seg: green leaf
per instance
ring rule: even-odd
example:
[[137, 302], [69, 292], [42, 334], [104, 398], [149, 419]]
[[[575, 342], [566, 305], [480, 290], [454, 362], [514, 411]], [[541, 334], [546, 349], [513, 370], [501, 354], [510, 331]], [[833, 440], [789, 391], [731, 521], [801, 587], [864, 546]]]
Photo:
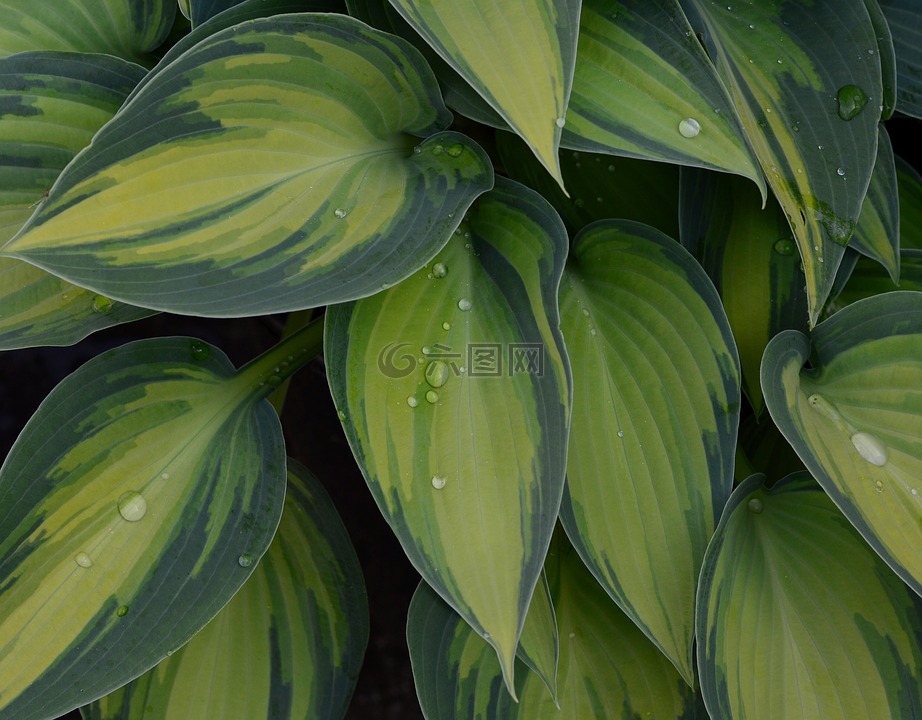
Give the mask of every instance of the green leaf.
[[922, 250], [922, 175], [907, 162], [900, 157], [896, 157], [895, 161], [898, 187], [900, 223], [899, 244], [901, 249], [915, 249]]
[[444, 244], [472, 200], [492, 184], [492, 170], [481, 148], [457, 133], [438, 133], [421, 142], [410, 134], [429, 135], [450, 120], [427, 67], [413, 48], [344, 16], [290, 14], [245, 22], [209, 36], [158, 71], [67, 168], [36, 215], [4, 249], [5, 254], [30, 261], [74, 283], [134, 305], [195, 315], [240, 316], [300, 309], [365, 296], [412, 273]]
[[699, 265], [679, 244], [648, 227], [626, 221], [609, 221], [592, 224], [575, 239], [561, 286], [561, 322], [573, 371], [574, 400], [567, 470], [568, 480], [560, 517], [573, 544], [606, 591], [670, 659], [690, 686], [695, 684], [692, 656], [695, 590], [701, 559], [730, 489], [740, 406], [739, 363], [730, 330], [716, 291]]
[[759, 379], [760, 363], [765, 347], [773, 336], [785, 329], [807, 330], [807, 297], [795, 243], [783, 212], [773, 198], [761, 209], [759, 196], [750, 184], [736, 177], [683, 169], [681, 207], [682, 242], [700, 262], [720, 293], [740, 356], [743, 389], [757, 417], [764, 407]]
[[273, 537], [282, 510], [285, 482], [284, 443], [277, 415], [261, 398], [266, 392], [255, 373], [266, 370], [258, 363], [238, 374], [220, 350], [188, 337], [142, 340], [101, 354], [59, 383], [20, 434], [0, 472], [0, 718], [22, 720], [53, 717], [104, 694], [142, 673], [181, 645], [210, 620], [244, 582]]
[[867, 546], [834, 505], [806, 473], [789, 476], [769, 490], [762, 486], [762, 476], [752, 476], [733, 493], [707, 554], [698, 599], [698, 655], [704, 699], [711, 717], [774, 720], [781, 718], [847, 718], [851, 720], [905, 719], [917, 717], [922, 703], [922, 604]]
[[[893, 292], [862, 300], [846, 307], [816, 327], [811, 340], [794, 330], [779, 334], [767, 347], [762, 366], [762, 382], [767, 406], [775, 422], [809, 470], [870, 545], [917, 592], [922, 593], [922, 446], [922, 367], [919, 350], [922, 337], [922, 292]], [[810, 368], [803, 367], [809, 358]]]
[[187, 720], [191, 718], [271, 718], [275, 720], [334, 719], [343, 718], [357, 678], [368, 636], [368, 611], [360, 565], [338, 514], [321, 484], [306, 468], [288, 458], [288, 490], [278, 532], [250, 578], [219, 614], [184, 646], [141, 677], [81, 710], [85, 720]]
[[421, 575], [497, 650], [510, 690], [514, 657], [525, 616], [551, 536], [563, 489], [569, 407], [569, 370], [558, 325], [556, 294], [568, 243], [560, 218], [540, 196], [511, 181], [497, 179], [497, 188], [477, 201], [436, 261], [393, 288], [354, 303], [328, 309], [325, 353], [331, 390], [355, 457], [383, 514]]
[[556, 703], [557, 700], [557, 670], [559, 654], [559, 638], [556, 617], [545, 572], [541, 577], [536, 587], [529, 606], [516, 655], [531, 670], [541, 678]]
[[899, 282], [900, 268], [899, 241], [900, 213], [895, 162], [891, 144], [886, 131], [882, 124], [879, 128], [879, 138], [876, 162], [871, 180], [854, 233], [848, 245], [862, 254], [879, 262], [887, 269], [895, 284]]
[[150, 55], [169, 35], [177, 10], [177, 2], [171, 0], [0, 0], [0, 17], [4, 18], [0, 31], [0, 57], [27, 51], [52, 50], [110, 54], [150, 65]]
[[757, 418], [752, 414], [741, 422], [739, 433], [739, 447], [752, 471], [747, 475], [740, 475], [739, 454], [735, 471], [735, 480], [739, 483], [743, 482], [749, 475], [758, 473], [766, 476], [766, 482], [769, 486], [792, 473], [805, 470], [803, 463], [767, 414]]
[[[745, 129], [772, 190], [789, 219], [805, 267], [811, 327], [815, 323], [829, 294], [846, 246], [856, 224], [875, 161], [878, 125], [883, 94], [877, 36], [863, 0], [817, 0], [809, 4], [788, 0], [774, 0], [752, 4], [688, 1], [698, 14], [707, 47], [741, 115]], [[844, 57], [845, 48], [855, 56]]]
[[915, 0], [878, 0], [891, 30], [896, 58], [897, 82], [896, 109], [903, 113], [918, 118], [922, 118], [922, 9]]
[[675, 0], [629, 0], [622, 2], [585, 0], [581, 13], [579, 44], [574, 83], [562, 146], [573, 149], [615, 154], [709, 168], [740, 174], [753, 180], [765, 196], [765, 184], [756, 159], [747, 145], [736, 113], [714, 69]]
[[425, 717], [431, 720], [555, 720], [559, 718], [648, 718], [692, 720], [704, 716], [696, 698], [669, 663], [599, 587], [572, 548], [564, 542], [548, 556], [548, 573], [556, 578], [550, 582], [560, 630], [559, 708], [548, 694], [540, 678], [519, 662], [516, 675], [517, 704], [502, 690], [500, 664], [488, 645], [425, 583], [421, 583], [409, 608], [407, 635], [417, 692]]
[[888, 120], [893, 114], [896, 106], [897, 84], [897, 62], [893, 36], [886, 16], [881, 7], [879, 0], [864, 0], [867, 10], [877, 38], [877, 52], [880, 58], [882, 86], [881, 115], [881, 120]]
[[554, 178], [562, 185], [558, 161], [558, 149], [572, 84], [579, 24], [580, 0], [472, 0], [460, 3], [449, 0], [423, 2], [419, 0], [390, 0], [392, 4], [412, 27], [467, 81], [528, 145]]
[[878, 263], [866, 258], [859, 259], [845, 286], [830, 307], [835, 312], [846, 306], [864, 298], [899, 289], [914, 291], [922, 291], [922, 250], [908, 249], [900, 253], [901, 270], [899, 287], [895, 285], [886, 270]]

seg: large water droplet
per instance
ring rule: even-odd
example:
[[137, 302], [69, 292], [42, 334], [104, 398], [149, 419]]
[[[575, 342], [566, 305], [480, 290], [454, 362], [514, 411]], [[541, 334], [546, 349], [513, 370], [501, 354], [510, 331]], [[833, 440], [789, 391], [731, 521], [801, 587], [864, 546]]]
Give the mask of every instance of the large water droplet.
[[445, 488], [446, 483], [446, 477], [438, 475], [433, 475], [431, 481], [432, 487], [438, 490]]
[[109, 298], [102, 295], [95, 295], [92, 301], [92, 307], [93, 311], [99, 314], [108, 314], [112, 309], [114, 305], [114, 301]]
[[749, 500], [747, 505], [750, 512], [757, 514], [760, 514], [763, 510], [763, 504], [761, 500], [757, 498], [753, 498]]
[[337, 208], [334, 212], [334, 216], [338, 219], [342, 219], [346, 217], [347, 213], [346, 209], [341, 208]]
[[127, 615], [129, 611], [129, 607], [126, 605], [122, 605], [117, 608], [116, 615], [119, 617], [123, 617]]
[[145, 498], [139, 493], [132, 490], [121, 495], [118, 500], [118, 509], [121, 516], [127, 521], [132, 522], [136, 522], [142, 519], [145, 515], [147, 511], [147, 504]]
[[447, 152], [449, 156], [458, 158], [462, 154], [464, 150], [464, 146], [461, 144], [455, 144], [450, 147]]
[[856, 432], [851, 437], [851, 441], [854, 446], [863, 459], [878, 467], [883, 467], [888, 462], [888, 450], [886, 445], [878, 438], [870, 433], [862, 432]]
[[855, 85], [849, 84], [843, 86], [838, 90], [837, 97], [838, 106], [837, 111], [840, 118], [847, 121], [852, 119], [861, 113], [868, 101], [868, 97], [862, 89]]
[[241, 554], [238, 558], [238, 565], [244, 568], [250, 567], [253, 563], [252, 557], [248, 554]]
[[75, 557], [75, 561], [78, 566], [85, 568], [90, 568], [93, 564], [92, 560], [87, 553], [83, 552], [79, 552]]
[[440, 279], [446, 277], [447, 273], [447, 267], [444, 263], [440, 262], [436, 262], [432, 267], [432, 277]]
[[462, 311], [468, 311], [472, 308], [472, 303], [470, 299], [466, 298], [461, 298], [457, 304], [458, 308]]
[[201, 361], [206, 359], [210, 356], [211, 348], [205, 343], [194, 339], [190, 344], [190, 352], [194, 360]]
[[790, 239], [781, 239], [774, 243], [773, 248], [776, 253], [783, 256], [789, 256], [793, 255], [795, 249], [795, 245]]
[[438, 393], [433, 390], [429, 390], [425, 395], [427, 402], [431, 404], [435, 404], [439, 399]]
[[449, 378], [450, 374], [450, 369], [447, 364], [439, 360], [435, 360], [428, 364], [425, 371], [425, 378], [428, 384], [434, 388], [439, 388], [445, 385]]
[[686, 138], [695, 138], [700, 132], [700, 124], [693, 118], [685, 118], [678, 124], [678, 129], [681, 135]]

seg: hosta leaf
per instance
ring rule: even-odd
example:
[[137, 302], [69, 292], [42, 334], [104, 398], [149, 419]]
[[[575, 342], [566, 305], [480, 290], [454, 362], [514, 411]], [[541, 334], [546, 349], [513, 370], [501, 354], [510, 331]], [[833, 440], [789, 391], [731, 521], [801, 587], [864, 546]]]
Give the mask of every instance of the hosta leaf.
[[907, 162], [900, 157], [896, 157], [895, 162], [897, 174], [899, 205], [900, 249], [909, 249], [909, 248], [922, 250], [922, 175]]
[[760, 363], [766, 345], [775, 334], [786, 329], [807, 330], [807, 297], [795, 243], [783, 212], [772, 198], [763, 209], [755, 188], [737, 177], [682, 169], [681, 219], [683, 245], [693, 253], [713, 281], [721, 297], [739, 353], [742, 372], [743, 389], [756, 414], [760, 414], [764, 407], [759, 379]]
[[443, 245], [472, 200], [492, 183], [492, 169], [480, 147], [457, 133], [438, 133], [421, 142], [410, 134], [428, 135], [450, 120], [426, 66], [413, 48], [345, 16], [289, 14], [245, 22], [209, 36], [157, 72], [64, 172], [37, 214], [3, 250], [96, 292], [140, 306], [198, 315], [252, 315], [309, 307], [364, 296], [413, 272]]
[[[803, 463], [768, 415], [765, 414], [758, 418], [751, 415], [741, 422], [739, 433], [739, 449], [743, 452], [747, 462], [754, 470], [750, 474], [758, 473], [766, 476], [766, 482], [770, 485], [792, 473], [805, 470]], [[738, 454], [735, 479], [739, 484], [749, 476], [740, 475], [740, 463]]]
[[302, 465], [288, 459], [288, 493], [277, 534], [251, 577], [220, 613], [187, 644], [136, 680], [81, 710], [86, 720], [187, 720], [197, 718], [296, 720], [311, 718], [330, 720], [343, 717], [360, 667], [368, 635], [368, 611], [361, 571], [354, 551], [336, 510], [320, 483]]
[[897, 80], [896, 54], [892, 33], [886, 16], [881, 7], [879, 0], [864, 0], [867, 10], [877, 38], [877, 52], [880, 58], [882, 87], [881, 114], [881, 119], [886, 120], [892, 117], [896, 106]]
[[529, 606], [516, 654], [518, 658], [540, 677], [550, 692], [552, 699], [557, 700], [557, 668], [559, 652], [559, 639], [555, 613], [546, 577], [543, 573], [536, 587]]
[[408, 614], [408, 642], [418, 696], [426, 719], [433, 720], [555, 720], [562, 718], [647, 718], [692, 720], [705, 716], [693, 694], [666, 659], [601, 590], [571, 547], [561, 542], [563, 555], [559, 560], [549, 557], [549, 564], [559, 565], [552, 588], [560, 629], [559, 708], [548, 693], [540, 679], [519, 662], [516, 675], [517, 704], [502, 690], [502, 676], [495, 652], [424, 582], [413, 597]]
[[579, 49], [572, 95], [561, 145], [573, 149], [616, 154], [712, 168], [740, 174], [753, 180], [765, 195], [765, 183], [754, 155], [744, 139], [738, 117], [716, 73], [675, 0], [627, 0], [619, 3], [608, 0], [587, 0], [583, 3], [580, 25]]
[[811, 325], [815, 323], [828, 296], [844, 250], [856, 224], [875, 160], [878, 124], [883, 95], [877, 38], [863, 0], [818, 0], [809, 4], [787, 0], [755, 3], [714, 3], [703, 0], [686, 0], [698, 14], [705, 41], [740, 114], [748, 136], [775, 195], [789, 219], [805, 268]]
[[845, 286], [830, 307], [836, 311], [861, 299], [887, 292], [898, 290], [922, 291], [922, 250], [908, 249], [900, 252], [900, 262], [901, 270], [899, 288], [895, 285], [886, 270], [878, 263], [866, 258], [859, 259]]
[[603, 587], [676, 666], [688, 684], [695, 685], [692, 657], [695, 588], [701, 559], [730, 489], [740, 406], [739, 361], [717, 292], [700, 267], [679, 244], [651, 228], [626, 221], [605, 221], [590, 226], [575, 240], [561, 286], [561, 321], [573, 370], [574, 400], [567, 472], [568, 480], [560, 515], [569, 538]]
[[238, 374], [221, 352], [203, 342], [185, 337], [138, 341], [99, 355], [61, 382], [45, 400], [13, 446], [0, 472], [0, 719], [50, 718], [112, 690], [143, 672], [186, 641], [219, 611], [247, 578], [273, 536], [281, 513], [285, 481], [284, 444], [277, 415], [261, 397], [268, 391], [259, 385], [272, 370], [259, 362]]
[[168, 36], [177, 10], [176, 0], [0, 0], [0, 15], [4, 18], [0, 31], [0, 57], [21, 52], [39, 50], [54, 50], [109, 54], [149, 64], [149, 53], [158, 47]]
[[[31, 52], [0, 59], [0, 243], [13, 236], [33, 212], [66, 164], [89, 143], [94, 132], [113, 116], [134, 86], [145, 76], [142, 67], [110, 56], [57, 52]], [[0, 257], [0, 349], [49, 344], [71, 344], [97, 329], [147, 316], [150, 312], [110, 302], [19, 260]]]
[[893, 38], [897, 69], [897, 86], [896, 107], [901, 113], [922, 119], [922, 9], [915, 0], [879, 0], [880, 6], [888, 22]]
[[789, 476], [769, 490], [762, 486], [762, 476], [752, 476], [733, 493], [707, 554], [698, 598], [698, 655], [704, 699], [711, 717], [774, 720], [793, 718], [847, 718], [851, 720], [907, 719], [917, 717], [922, 703], [922, 603], [878, 558], [806, 473]]
[[395, 287], [365, 299], [328, 309], [325, 350], [330, 386], [353, 451], [380, 508], [423, 578], [496, 648], [510, 689], [514, 656], [527, 609], [539, 576], [559, 506], [564, 480], [569, 399], [569, 371], [557, 322], [557, 289], [568, 242], [560, 220], [542, 197], [511, 181], [497, 179], [497, 189], [477, 201], [458, 230], [433, 263]]
[[918, 441], [922, 434], [922, 292], [893, 292], [860, 301], [846, 307], [816, 327], [811, 340], [794, 330], [779, 334], [767, 347], [762, 366], [762, 382], [767, 406], [777, 426], [799, 454], [807, 468], [874, 549], [913, 588], [922, 595], [922, 447]]
[[888, 134], [881, 124], [879, 131], [879, 140], [875, 167], [856, 227], [849, 246], [864, 255], [880, 262], [888, 271], [894, 282], [898, 282], [900, 273], [899, 236], [899, 200], [894, 156]]
[[[270, 17], [271, 15], [289, 12], [340, 12], [345, 13], [345, 4], [340, 0], [191, 0], [189, 16], [194, 29], [230, 9], [242, 10], [252, 17]], [[220, 23], [225, 27], [230, 26], [223, 18]], [[239, 6], [246, 6], [246, 10]]]
[[418, 33], [458, 72], [463, 76], [529, 146], [555, 179], [562, 184], [557, 157], [560, 138], [572, 85], [579, 23], [580, 0], [472, 0], [460, 3], [451, 1], [390, 0], [392, 4]]

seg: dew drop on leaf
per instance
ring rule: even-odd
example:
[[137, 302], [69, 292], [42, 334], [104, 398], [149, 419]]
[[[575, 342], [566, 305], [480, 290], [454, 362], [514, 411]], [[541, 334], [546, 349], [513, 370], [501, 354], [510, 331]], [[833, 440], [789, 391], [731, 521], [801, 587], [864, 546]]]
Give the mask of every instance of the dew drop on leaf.
[[781, 239], [774, 243], [773, 248], [776, 253], [782, 256], [789, 256], [793, 255], [795, 248], [794, 243], [788, 239]]
[[416, 397], [411, 395], [407, 397], [406, 402], [409, 407], [414, 408], [418, 406], [419, 402]]
[[117, 608], [116, 615], [119, 617], [123, 617], [127, 615], [129, 611], [129, 607], [126, 605], [122, 605]]
[[763, 504], [761, 500], [757, 498], [753, 498], [748, 501], [747, 507], [748, 506], [749, 511], [755, 514], [760, 514], [763, 509]]
[[434, 404], [438, 401], [439, 397], [438, 393], [433, 390], [428, 390], [425, 396], [427, 403]]
[[341, 208], [337, 208], [334, 212], [334, 216], [338, 219], [342, 219], [346, 217], [347, 213], [346, 209]]
[[247, 554], [243, 554], [238, 557], [238, 563], [241, 567], [246, 568], [251, 566], [253, 562], [252, 557]]
[[886, 445], [878, 438], [870, 433], [860, 432], [855, 432], [851, 437], [851, 442], [863, 459], [875, 466], [882, 467], [888, 462], [888, 450]]
[[126, 521], [133, 522], [140, 521], [145, 515], [147, 511], [147, 504], [145, 498], [139, 493], [132, 490], [121, 495], [118, 500], [118, 509], [120, 514]]
[[448, 271], [447, 267], [444, 263], [440, 262], [436, 262], [432, 267], [432, 277], [440, 279], [446, 277]]
[[425, 378], [427, 383], [434, 388], [439, 388], [445, 385], [449, 378], [450, 372], [449, 366], [441, 360], [435, 360], [428, 364], [425, 371]]
[[75, 561], [77, 565], [83, 568], [90, 568], [93, 564], [92, 560], [87, 553], [83, 552], [79, 552], [75, 557]]
[[678, 127], [679, 133], [686, 138], [693, 138], [700, 134], [700, 125], [697, 120], [690, 118], [685, 118], [679, 123]]
[[472, 308], [472, 303], [470, 299], [466, 298], [461, 298], [458, 302], [458, 308], [462, 311], [468, 311]]
[[92, 307], [93, 311], [99, 314], [108, 314], [112, 309], [114, 305], [114, 301], [109, 298], [102, 295], [95, 295], [92, 301]]
[[868, 97], [864, 91], [859, 87], [851, 84], [843, 85], [838, 91], [837, 96], [837, 111], [838, 115], [842, 120], [849, 121], [861, 113], [868, 101]]
[[438, 475], [434, 475], [431, 480], [431, 484], [435, 489], [439, 490], [444, 488], [446, 484], [446, 477]]
[[193, 340], [190, 345], [190, 352], [194, 360], [202, 361], [208, 358], [211, 352], [210, 347], [205, 343], [197, 340]]

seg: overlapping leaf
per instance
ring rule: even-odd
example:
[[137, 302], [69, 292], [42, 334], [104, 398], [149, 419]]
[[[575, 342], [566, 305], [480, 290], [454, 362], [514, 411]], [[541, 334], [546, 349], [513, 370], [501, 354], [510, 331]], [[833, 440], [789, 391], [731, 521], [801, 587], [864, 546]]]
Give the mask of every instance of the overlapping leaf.
[[695, 685], [692, 652], [695, 589], [701, 560], [731, 486], [733, 462], [740, 407], [739, 363], [730, 330], [716, 291], [699, 265], [679, 244], [649, 227], [626, 221], [604, 221], [590, 226], [575, 240], [561, 286], [561, 321], [573, 370], [574, 400], [566, 489], [560, 515], [568, 536], [603, 587], [676, 666], [689, 685]]
[[86, 720], [161, 720], [198, 718], [296, 720], [307, 718], [334, 720], [344, 715], [360, 666], [368, 634], [368, 611], [361, 571], [352, 546], [333, 505], [322, 486], [303, 466], [288, 458], [288, 491], [277, 535], [251, 577], [216, 618], [185, 645], [146, 674], [81, 710]]
[[3, 251], [105, 295], [141, 306], [200, 315], [250, 315], [315, 306], [365, 296], [417, 269], [445, 243], [472, 200], [492, 184], [492, 168], [478, 145], [456, 133], [438, 133], [421, 142], [415, 135], [429, 135], [450, 120], [428, 68], [412, 47], [344, 16], [288, 14], [242, 23], [210, 35], [156, 72], [65, 171], [38, 212]]
[[765, 184], [756, 159], [745, 140], [736, 112], [706, 55], [675, 0], [629, 0], [617, 2], [586, 0], [582, 8], [578, 54], [573, 89], [561, 146], [574, 149], [610, 153], [717, 169], [749, 177], [765, 192]]
[[[170, 338], [139, 341], [99, 355], [59, 384], [25, 427], [0, 471], [0, 719], [19, 720], [54, 717], [126, 683], [181, 645], [210, 620], [245, 581], [272, 538], [281, 514], [285, 483], [284, 443], [276, 413], [261, 398], [270, 390], [278, 361], [270, 356], [238, 374], [218, 350], [196, 339]], [[305, 329], [297, 338], [319, 335], [316, 324]], [[302, 362], [300, 354], [285, 372]]]
[[603, 592], [570, 546], [559, 542], [560, 556], [553, 549], [547, 561], [560, 632], [559, 708], [548, 694], [540, 679], [520, 663], [516, 671], [517, 704], [502, 690], [500, 664], [488, 645], [429, 587], [422, 583], [411, 601], [408, 620], [408, 640], [417, 692], [425, 717], [431, 720], [546, 720], [562, 718], [609, 718], [628, 717], [693, 720], [704, 715], [690, 689], [683, 684], [676, 670]]
[[0, 30], [0, 57], [25, 51], [52, 50], [110, 54], [142, 62], [149, 62], [150, 53], [166, 39], [177, 11], [177, 2], [172, 0], [0, 0], [0, 17], [4, 18]]
[[922, 175], [912, 166], [900, 157], [895, 157], [899, 202], [900, 229], [899, 244], [901, 249], [915, 249], [922, 250]]
[[445, 0], [434, 2], [415, 0], [390, 0], [392, 4], [410, 24], [489, 104], [529, 146], [555, 179], [562, 184], [557, 157], [561, 131], [564, 125], [573, 78], [579, 22], [580, 0], [472, 0], [462, 3]]
[[864, 255], [880, 262], [888, 271], [893, 281], [898, 284], [900, 272], [899, 235], [900, 220], [899, 213], [899, 198], [894, 157], [889, 137], [884, 127], [880, 125], [877, 158], [871, 180], [854, 233], [848, 246]]
[[762, 366], [762, 383], [767, 406], [775, 422], [810, 471], [871, 546], [914, 589], [922, 595], [922, 447], [919, 442], [922, 429], [922, 292], [892, 292], [853, 303], [817, 326], [811, 340], [794, 330], [779, 334], [767, 347]]
[[831, 305], [831, 309], [837, 311], [843, 307], [862, 299], [883, 293], [898, 290], [922, 291], [922, 250], [908, 249], [900, 252], [900, 262], [901, 270], [899, 286], [895, 285], [886, 270], [878, 263], [867, 258], [859, 259], [843, 288]]
[[703, 0], [687, 0], [686, 5], [696, 13], [695, 26], [703, 31], [704, 40], [741, 115], [746, 132], [775, 195], [787, 216], [799, 248], [806, 274], [811, 325], [815, 323], [828, 296], [847, 243], [855, 227], [874, 164], [883, 93], [877, 36], [863, 0], [819, 0], [808, 5], [790, 0], [755, 3], [714, 3]]
[[707, 555], [699, 595], [698, 652], [702, 689], [710, 717], [773, 720], [781, 718], [847, 718], [851, 720], [914, 719], [922, 706], [922, 602], [885, 566], [806, 473], [787, 478], [769, 490], [762, 487], [762, 476], [752, 476], [733, 493]]
[[569, 400], [569, 370], [557, 324], [557, 289], [566, 251], [566, 236], [559, 218], [540, 196], [510, 181], [498, 182], [497, 189], [477, 201], [461, 226], [433, 263], [390, 290], [328, 311], [325, 353], [331, 389], [353, 451], [380, 508], [420, 574], [496, 649], [511, 689], [513, 660], [528, 605], [539, 576], [558, 510], [564, 481]]
[[922, 8], [913, 0], [879, 0], [880, 6], [888, 22], [892, 34], [897, 66], [897, 86], [896, 107], [901, 112], [917, 118], [922, 118]]

